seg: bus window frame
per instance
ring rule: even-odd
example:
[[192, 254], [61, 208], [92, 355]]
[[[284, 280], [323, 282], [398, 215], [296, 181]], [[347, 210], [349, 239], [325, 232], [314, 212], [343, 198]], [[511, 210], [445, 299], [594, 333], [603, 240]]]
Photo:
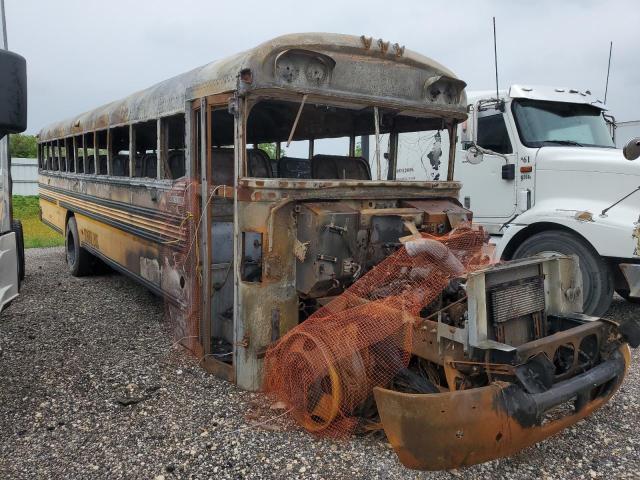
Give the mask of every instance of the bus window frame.
[[[81, 134], [79, 135], [74, 135], [73, 138], [76, 160], [76, 174], [81, 175], [85, 173], [84, 166], [85, 168], [85, 156], [83, 135]], [[82, 171], [80, 171], [80, 166], [82, 163]], [[82, 155], [78, 154], [82, 151]], [[82, 161], [79, 159], [82, 158]]]
[[76, 174], [76, 164], [74, 142], [74, 137], [70, 136], [69, 137], [65, 137], [64, 142], [65, 146], [66, 168], [66, 173]]
[[[239, 115], [242, 120], [242, 174], [237, 177], [243, 180], [250, 180], [256, 178], [247, 176], [246, 159], [244, 153], [247, 147], [246, 136], [248, 120], [254, 107], [262, 101], [276, 101], [300, 103], [304, 94], [292, 91], [282, 92], [276, 92], [266, 90], [254, 92], [238, 100]], [[318, 94], [308, 96], [305, 103], [308, 105], [312, 104], [325, 105], [329, 107], [346, 108], [351, 108], [355, 106], [397, 109], [394, 105], [385, 103], [383, 98], [375, 101], [366, 101], [356, 98], [340, 98]], [[449, 171], [446, 181], [453, 181], [453, 170], [450, 165], [455, 161], [455, 150], [457, 127], [461, 122], [452, 118], [448, 119], [444, 117], [439, 117], [442, 122], [441, 130], [446, 130], [449, 134], [450, 148], [448, 153]], [[408, 108], [401, 111], [406, 116], [422, 117], [436, 115], [436, 112], [430, 109], [426, 111]], [[398, 147], [394, 145], [387, 160], [390, 166], [397, 165], [397, 159]], [[403, 181], [396, 179], [396, 173], [394, 169], [393, 179], [385, 178], [377, 179], [372, 178], [369, 182], [389, 182], [398, 183]], [[313, 154], [313, 139], [300, 139], [300, 141], [309, 140], [309, 159]], [[355, 154], [355, 135], [345, 133], [344, 137], [354, 137], [353, 151]], [[397, 137], [400, 132], [392, 129], [388, 135]], [[332, 180], [314, 179], [314, 182], [329, 182]], [[362, 180], [347, 180], [346, 182], [352, 181], [359, 182]], [[439, 183], [446, 180], [438, 180]], [[371, 165], [372, 170], [375, 165]]]
[[[137, 122], [130, 124], [130, 146], [131, 148], [131, 141], [133, 138], [133, 152], [130, 148], [130, 158], [132, 158], [132, 165], [135, 169], [137, 160], [136, 156], [138, 147], [137, 142], [138, 137], [137, 133], [137, 129], [146, 127], [155, 124], [155, 140], [154, 149], [156, 156], [156, 169], [154, 177], [145, 176], [143, 170], [144, 164], [141, 165], [141, 172], [140, 176], [137, 176], [135, 170], [132, 173], [130, 169], [130, 176], [137, 179], [138, 181], [159, 180], [160, 178], [158, 174], [159, 173], [158, 164], [160, 162], [159, 155], [159, 137], [158, 126], [160, 118], [156, 118]], [[143, 155], [147, 152], [145, 151]]]
[[[95, 170], [95, 174], [102, 177], [109, 176], [108, 144], [109, 142], [108, 137], [109, 139], [109, 128], [103, 128], [94, 132], [94, 154]], [[106, 152], [106, 168], [106, 172], [102, 174], [100, 168], [101, 166], [100, 157], [103, 150], [107, 151]], [[100, 141], [100, 134], [104, 134], [105, 143], [103, 148]]]
[[60, 140], [56, 138], [55, 144], [56, 164], [56, 171], [60, 172], [64, 171], [62, 169], [62, 157], [61, 153]]
[[[158, 180], [162, 182], [172, 182], [180, 178], [190, 178], [190, 171], [196, 171], [190, 168], [188, 161], [189, 153], [192, 148], [189, 143], [190, 135], [189, 129], [191, 124], [188, 120], [192, 117], [187, 113], [193, 110], [190, 105], [186, 111], [160, 117], [157, 119], [158, 123]], [[184, 175], [176, 177], [169, 164], [171, 130], [170, 125], [174, 118], [180, 118], [182, 125], [182, 132], [183, 138], [182, 145], [182, 149], [184, 156]]]

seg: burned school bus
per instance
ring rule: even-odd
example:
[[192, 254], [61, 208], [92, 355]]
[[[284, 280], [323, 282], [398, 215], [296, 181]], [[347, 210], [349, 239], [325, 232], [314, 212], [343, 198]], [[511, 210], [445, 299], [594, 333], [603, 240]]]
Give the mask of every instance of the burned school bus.
[[[287, 402], [298, 421], [316, 434], [343, 435], [365, 428], [383, 428], [403, 463], [413, 468], [438, 469], [476, 463], [513, 453], [575, 422], [607, 402], [622, 380], [629, 362], [628, 341], [636, 338], [632, 327], [580, 314], [582, 291], [574, 260], [564, 257], [539, 258], [491, 266], [484, 231], [471, 226], [472, 214], [457, 201], [460, 184], [453, 180], [456, 125], [466, 119], [465, 84], [443, 66], [397, 44], [365, 37], [314, 33], [282, 36], [225, 60], [214, 62], [102, 107], [43, 129], [39, 135], [41, 220], [65, 235], [67, 261], [73, 275], [89, 274], [98, 258], [164, 296], [176, 339], [196, 354], [204, 368], [249, 390], [262, 389]], [[440, 132], [451, 139], [447, 181], [417, 182], [395, 180], [399, 135], [418, 131]], [[373, 165], [366, 160], [357, 141], [362, 135], [376, 138]], [[546, 415], [557, 406], [565, 408], [556, 419]], [[388, 134], [388, 145], [378, 140]]]

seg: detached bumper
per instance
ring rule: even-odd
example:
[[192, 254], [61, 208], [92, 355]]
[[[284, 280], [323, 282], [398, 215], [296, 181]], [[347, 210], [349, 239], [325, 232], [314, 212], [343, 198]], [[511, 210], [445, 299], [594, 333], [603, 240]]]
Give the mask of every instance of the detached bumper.
[[[422, 470], [440, 470], [475, 464], [511, 455], [524, 448], [542, 440], [579, 421], [606, 403], [622, 382], [630, 361], [629, 349], [625, 343], [613, 357], [586, 372], [554, 385], [551, 389], [541, 393], [529, 394], [516, 384], [499, 382], [481, 388], [434, 394], [409, 394], [378, 388], [373, 391], [385, 433], [401, 461], [406, 467]], [[574, 408], [571, 413], [560, 418], [543, 422], [544, 414], [552, 408], [573, 399]]]
[[625, 277], [627, 281], [629, 288], [629, 296], [633, 298], [640, 298], [640, 264], [621, 263], [619, 266]]

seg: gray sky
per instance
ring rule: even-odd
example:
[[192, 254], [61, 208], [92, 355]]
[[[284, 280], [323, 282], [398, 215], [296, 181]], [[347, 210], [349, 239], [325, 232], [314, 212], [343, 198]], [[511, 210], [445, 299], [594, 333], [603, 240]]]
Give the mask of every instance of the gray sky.
[[604, 95], [609, 42], [614, 41], [608, 100], [609, 111], [619, 120], [640, 119], [640, 4], [636, 1], [557, 0], [553, 1], [513, 1], [329, 0], [314, 3], [297, 0], [217, 0], [213, 1], [87, 0], [6, 0], [9, 48], [27, 58], [29, 83], [29, 133], [35, 133], [48, 123], [66, 118], [111, 101], [195, 67], [256, 45], [272, 37], [285, 33], [315, 31], [362, 34], [403, 44], [448, 66], [474, 90], [494, 89], [493, 51], [491, 17], [495, 14], [498, 27], [498, 57], [501, 88], [513, 83], [540, 84], [588, 89], [601, 99]]

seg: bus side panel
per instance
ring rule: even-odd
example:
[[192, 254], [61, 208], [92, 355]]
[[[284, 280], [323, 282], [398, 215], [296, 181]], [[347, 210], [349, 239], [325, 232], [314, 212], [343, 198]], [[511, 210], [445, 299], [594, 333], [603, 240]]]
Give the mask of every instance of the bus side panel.
[[60, 207], [57, 203], [44, 199], [41, 195], [40, 200], [41, 217], [43, 222], [52, 228], [62, 233], [65, 231], [65, 224], [67, 209]]
[[[155, 284], [160, 286], [159, 267], [159, 261], [160, 253], [157, 245], [132, 234], [80, 214], [75, 215], [82, 246], [99, 253], [123, 267], [133, 274], [141, 276]], [[144, 260], [149, 261], [157, 266], [157, 268], [150, 267], [146, 269], [140, 267]], [[157, 275], [151, 271], [158, 271]]]
[[164, 251], [162, 245], [142, 238], [88, 217], [77, 213], [75, 215], [82, 247], [115, 264], [149, 287], [160, 290], [178, 301], [182, 301], [184, 296], [184, 284], [185, 280], [180, 272], [170, 266], [165, 257], [170, 250]]

